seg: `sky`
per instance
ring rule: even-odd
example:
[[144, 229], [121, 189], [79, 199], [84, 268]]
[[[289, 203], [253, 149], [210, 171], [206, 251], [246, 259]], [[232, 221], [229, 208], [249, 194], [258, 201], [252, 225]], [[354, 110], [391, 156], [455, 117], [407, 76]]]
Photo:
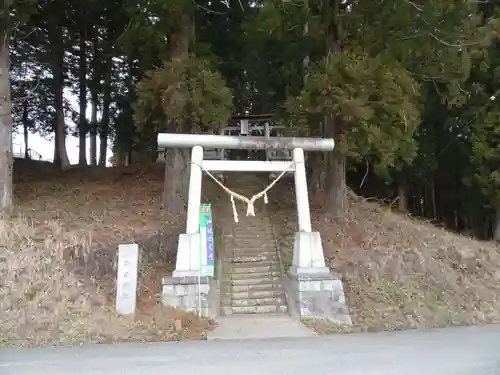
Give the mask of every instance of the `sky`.
[[[43, 160], [53, 161], [54, 149], [54, 141], [45, 139], [39, 135], [30, 133], [28, 137], [28, 147], [37, 153], [41, 155]], [[79, 146], [79, 142], [78, 138], [67, 134], [66, 141], [66, 146], [69, 159], [71, 164], [78, 164]], [[22, 131], [18, 134], [13, 134], [13, 151], [15, 156], [20, 155], [24, 156], [24, 150], [25, 146]], [[78, 111], [78, 104], [77, 97], [66, 91], [65, 96], [69, 101], [74, 109]], [[87, 161], [90, 161], [90, 146], [89, 137], [87, 137]], [[73, 127], [75, 125], [71, 119], [71, 118], [66, 117], [66, 125]], [[110, 167], [109, 159], [112, 154], [111, 148], [109, 145], [107, 156], [108, 160], [106, 164]], [[91, 106], [90, 103], [87, 107], [87, 111], [86, 115], [90, 120], [91, 112]], [[99, 136], [97, 139], [97, 150], [99, 150], [100, 144]]]

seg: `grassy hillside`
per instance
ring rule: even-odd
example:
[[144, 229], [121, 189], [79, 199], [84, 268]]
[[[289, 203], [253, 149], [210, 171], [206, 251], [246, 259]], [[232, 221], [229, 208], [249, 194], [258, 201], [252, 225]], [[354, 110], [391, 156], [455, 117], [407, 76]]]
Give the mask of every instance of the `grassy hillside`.
[[[445, 230], [406, 215], [394, 213], [379, 203], [350, 194], [350, 206], [346, 217], [339, 220], [326, 213], [313, 203], [312, 211], [313, 229], [321, 232], [325, 256], [328, 266], [343, 278], [348, 303], [354, 322], [353, 330], [370, 331], [494, 323], [500, 323], [500, 246], [494, 243], [477, 241]], [[274, 189], [273, 205], [270, 209], [278, 235], [284, 261], [291, 263], [293, 236], [296, 226], [295, 202], [292, 182], [284, 181]], [[317, 327], [325, 330], [329, 327]]]
[[[163, 220], [160, 205], [164, 174], [162, 166], [136, 166], [122, 169], [90, 168], [75, 168], [63, 173], [58, 171], [49, 163], [15, 160], [15, 196], [19, 211], [15, 218], [0, 222], [0, 278], [4, 286], [0, 290], [0, 346], [37, 346], [47, 344], [68, 344], [86, 342], [147, 341], [172, 340], [183, 338], [200, 338], [201, 334], [212, 326], [213, 322], [199, 319], [194, 315], [163, 308], [160, 303], [161, 277], [169, 273], [173, 267], [171, 252], [176, 249], [175, 238], [161, 252], [158, 232], [176, 231], [177, 218]], [[134, 241], [142, 245], [138, 308], [135, 321], [115, 315], [114, 308], [116, 251], [119, 244]], [[181, 320], [183, 328], [182, 332], [175, 332], [174, 320]]]
[[[178, 218], [162, 216], [160, 205], [164, 174], [162, 165], [138, 166], [123, 168], [75, 168], [62, 174], [49, 163], [15, 161], [15, 193], [19, 211], [15, 219], [0, 221], [0, 346], [32, 346], [89, 342], [153, 341], [188, 338], [199, 339], [216, 322], [200, 319], [194, 315], [163, 308], [160, 303], [161, 277], [172, 271], [177, 237], [169, 234], [178, 231]], [[350, 330], [367, 331], [491, 323], [500, 323], [500, 247], [494, 244], [472, 240], [407, 216], [393, 213], [379, 204], [350, 194], [350, 210], [342, 220], [333, 218], [319, 207], [312, 205], [313, 227], [322, 233], [325, 256], [332, 271], [342, 275], [354, 323]], [[142, 246], [137, 317], [134, 321], [114, 314], [114, 284], [117, 244], [134, 241]], [[271, 191], [269, 206], [285, 263], [290, 264], [296, 221], [293, 182], [283, 181]], [[217, 201], [224, 193], [208, 179], [204, 183], [205, 201]], [[338, 331], [338, 328], [310, 321], [316, 329]], [[183, 331], [175, 331], [175, 320], [182, 321]], [[164, 246], [159, 246], [163, 238], [170, 239]]]

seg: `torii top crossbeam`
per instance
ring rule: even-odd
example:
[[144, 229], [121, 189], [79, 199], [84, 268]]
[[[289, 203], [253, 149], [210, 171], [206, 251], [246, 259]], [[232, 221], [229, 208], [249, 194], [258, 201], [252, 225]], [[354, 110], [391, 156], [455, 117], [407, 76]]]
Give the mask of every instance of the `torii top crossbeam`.
[[335, 143], [333, 139], [313, 138], [283, 137], [274, 137], [268, 138], [264, 137], [246, 136], [242, 137], [236, 136], [228, 136], [208, 134], [189, 134], [167, 133], [160, 133], [158, 136], [158, 146], [160, 149], [171, 148], [190, 148], [196, 146], [200, 146], [204, 148], [243, 149], [285, 149], [292, 150], [298, 148], [308, 151], [333, 151]]

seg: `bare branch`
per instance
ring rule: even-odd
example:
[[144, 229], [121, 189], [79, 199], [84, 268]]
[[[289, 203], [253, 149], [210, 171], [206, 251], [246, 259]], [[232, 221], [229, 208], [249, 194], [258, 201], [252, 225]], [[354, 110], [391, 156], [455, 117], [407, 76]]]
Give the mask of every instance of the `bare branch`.
[[361, 182], [359, 187], [362, 188], [363, 184], [364, 184], [365, 180], [367, 177], [369, 170], [369, 164], [368, 159], [365, 159], [366, 163], [366, 171], [364, 176]]
[[471, 43], [469, 43], [455, 44], [447, 42], [441, 39], [431, 32], [429, 32], [429, 35], [436, 40], [441, 43], [447, 46], [455, 48], [460, 48], [474, 46], [478, 45], [482, 43], [487, 39], [485, 38], [480, 41], [478, 41]]
[[11, 101], [14, 103], [18, 103], [26, 100], [32, 97], [40, 84], [41, 80], [41, 79], [40, 75], [37, 80], [36, 84], [33, 88], [29, 90], [29, 93], [25, 96], [20, 98], [16, 98]]
[[459, 90], [468, 95], [470, 95], [470, 92], [465, 90], [461, 88], [460, 84], [457, 84], [457, 85], [459, 89]]
[[423, 6], [418, 5], [413, 2], [409, 0], [405, 0], [405, 2], [406, 2], [416, 9], [416, 10], [421, 12], [422, 10], [423, 12]]
[[228, 13], [226, 12], [221, 12], [215, 11], [198, 4], [196, 4], [197, 8], [198, 8], [208, 13], [210, 13], [220, 15], [225, 15]]

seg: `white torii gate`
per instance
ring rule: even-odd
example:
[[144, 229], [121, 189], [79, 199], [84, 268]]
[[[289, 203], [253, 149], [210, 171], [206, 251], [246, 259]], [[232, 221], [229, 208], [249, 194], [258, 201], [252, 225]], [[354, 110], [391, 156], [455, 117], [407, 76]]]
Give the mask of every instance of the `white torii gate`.
[[[216, 316], [210, 301], [211, 286], [205, 279], [200, 285], [200, 247], [199, 216], [203, 171], [210, 175], [231, 197], [236, 221], [237, 216], [234, 204], [234, 197], [248, 203], [247, 215], [254, 215], [253, 203], [262, 196], [266, 199], [266, 193], [282, 175], [292, 171], [294, 175], [298, 222], [298, 230], [295, 234], [292, 266], [288, 271], [289, 279], [284, 281], [287, 299], [293, 300], [288, 304], [302, 317], [312, 317], [325, 318], [338, 323], [350, 324], [351, 320], [346, 304], [341, 280], [331, 274], [325, 263], [320, 232], [312, 232], [304, 155], [304, 151], [332, 151], [334, 147], [334, 139], [307, 138], [263, 137], [248, 136], [244, 137], [205, 134], [183, 134], [163, 133], [158, 135], [158, 148], [192, 148], [190, 173], [186, 232], [179, 235], [176, 266], [171, 278], [164, 278], [163, 285], [164, 303], [190, 311], [198, 310], [202, 316]], [[250, 198], [243, 197], [227, 188], [213, 176], [211, 172], [281, 172], [281, 175], [264, 190]], [[220, 149], [281, 149], [292, 150], [293, 161], [216, 160], [204, 160], [203, 148]]]
[[[173, 276], [196, 276], [199, 272], [199, 212], [201, 200], [202, 176], [203, 171], [214, 172], [293, 172], [294, 174], [298, 221], [298, 231], [295, 238], [293, 261], [291, 272], [295, 274], [328, 272], [324, 259], [320, 236], [319, 232], [312, 232], [304, 155], [304, 150], [311, 151], [332, 151], [334, 147], [334, 139], [288, 138], [244, 137], [214, 135], [162, 133], [158, 135], [158, 148], [192, 148], [189, 188], [186, 233], [179, 235], [178, 249], [176, 267]], [[207, 148], [246, 149], [293, 149], [293, 161], [215, 160], [203, 160], [203, 147]]]

